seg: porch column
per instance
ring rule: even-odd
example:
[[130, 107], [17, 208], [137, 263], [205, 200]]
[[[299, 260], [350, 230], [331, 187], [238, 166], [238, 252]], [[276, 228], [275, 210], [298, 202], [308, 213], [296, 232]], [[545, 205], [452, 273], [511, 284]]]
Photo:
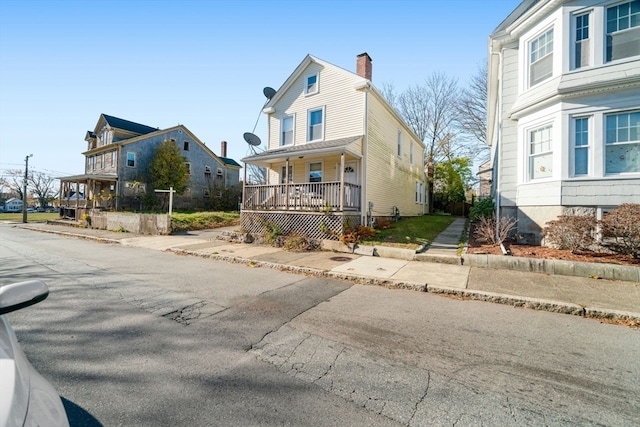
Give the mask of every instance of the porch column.
[[289, 207], [289, 188], [288, 190], [289, 184], [288, 174], [289, 164], [289, 157], [286, 158], [285, 169], [285, 206], [288, 211]]
[[345, 165], [344, 152], [341, 153], [340, 164], [340, 211], [343, 212], [344, 210], [344, 202], [345, 190], [344, 173]]
[[76, 181], [75, 186], [76, 184], [76, 193], [75, 191], [76, 198], [75, 203], [76, 201], [76, 218], [75, 218], [77, 221], [77, 215], [79, 207], [79, 193], [80, 185], [79, 181]]
[[244, 209], [246, 201], [246, 192], [247, 172], [247, 164], [245, 163], [243, 174], [244, 174], [243, 182], [242, 195], [240, 211]]

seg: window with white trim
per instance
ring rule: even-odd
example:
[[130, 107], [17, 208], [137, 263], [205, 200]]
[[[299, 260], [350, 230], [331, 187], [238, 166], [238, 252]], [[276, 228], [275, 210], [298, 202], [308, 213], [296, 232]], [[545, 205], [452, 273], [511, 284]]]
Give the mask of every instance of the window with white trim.
[[553, 73], [553, 27], [533, 40], [529, 44], [529, 86], [533, 86], [551, 77]]
[[207, 188], [206, 187], [203, 191], [203, 196], [206, 198], [210, 197], [210, 190]]
[[419, 204], [421, 204], [425, 203], [425, 191], [424, 183], [421, 181], [416, 181], [415, 190], [415, 202]]
[[575, 38], [573, 67], [575, 69], [591, 65], [590, 42], [589, 24], [590, 14], [586, 13], [587, 14], [581, 14], [574, 17], [575, 29], [574, 36]]
[[314, 94], [318, 92], [318, 75], [317, 73], [315, 74], [307, 77], [306, 79], [305, 94], [307, 95]]
[[136, 156], [134, 152], [127, 152], [127, 158], [126, 165], [129, 167], [135, 167]]
[[402, 156], [402, 134], [401, 130], [398, 130], [397, 133], [397, 156], [400, 157]]
[[410, 159], [410, 164], [413, 165], [414, 161], [414, 146], [413, 142], [410, 142], [410, 151], [409, 155]]
[[320, 109], [309, 110], [308, 115], [308, 136], [307, 141], [315, 141], [323, 139], [323, 130], [324, 124], [323, 115], [323, 108], [318, 108]]
[[115, 167], [116, 165], [116, 160], [117, 158], [116, 151], [112, 151], [111, 154], [111, 167]]
[[589, 124], [590, 120], [587, 116], [573, 119], [574, 137], [574, 145], [573, 168], [574, 176], [587, 175], [589, 174], [589, 153], [590, 149], [589, 130]]
[[100, 156], [100, 168], [103, 169], [106, 167], [105, 157], [105, 153], [102, 153]]
[[529, 160], [529, 178], [533, 180], [536, 179], [551, 177], [552, 173], [553, 152], [552, 151], [552, 124], [529, 131]]
[[294, 119], [293, 115], [285, 117], [281, 119], [281, 134], [280, 145], [288, 145], [293, 144], [294, 130]]
[[640, 110], [636, 111], [605, 115], [605, 173], [636, 173], [640, 172]]
[[640, 0], [634, 0], [607, 8], [606, 13], [606, 61], [612, 61], [633, 56], [640, 55]]
[[322, 166], [322, 162], [312, 162], [314, 163], [309, 163], [309, 167], [308, 165], [309, 171], [309, 182], [322, 182], [323, 173]]

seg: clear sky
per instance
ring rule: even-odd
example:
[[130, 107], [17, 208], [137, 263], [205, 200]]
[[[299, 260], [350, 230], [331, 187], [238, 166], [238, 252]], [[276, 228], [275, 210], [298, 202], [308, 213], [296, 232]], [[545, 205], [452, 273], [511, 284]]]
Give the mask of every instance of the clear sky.
[[238, 161], [250, 153], [242, 135], [254, 130], [266, 146], [266, 117], [260, 112], [266, 100], [262, 91], [267, 86], [278, 89], [308, 53], [355, 73], [356, 55], [367, 51], [373, 61], [373, 82], [378, 88], [392, 83], [398, 92], [421, 82], [432, 73], [441, 72], [456, 77], [463, 86], [487, 57], [489, 35], [521, 0], [240, 0], [226, 1], [204, 0], [77, 0], [0, 0], [0, 174], [9, 169], [24, 169], [25, 155], [33, 154], [28, 167], [57, 177], [84, 173], [85, 132], [94, 128], [101, 113], [163, 129], [182, 123], [219, 156], [221, 140], [228, 141], [228, 156]]

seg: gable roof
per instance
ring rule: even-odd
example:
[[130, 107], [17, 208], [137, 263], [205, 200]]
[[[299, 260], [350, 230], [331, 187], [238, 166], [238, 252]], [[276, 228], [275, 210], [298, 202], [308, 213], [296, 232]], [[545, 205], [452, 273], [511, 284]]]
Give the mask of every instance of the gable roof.
[[[101, 118], [111, 127], [127, 131], [141, 135], [146, 134], [156, 131], [160, 129], [130, 121], [105, 114], [101, 114]], [[98, 126], [100, 126], [101, 120], [99, 120], [94, 132], [98, 132]]]

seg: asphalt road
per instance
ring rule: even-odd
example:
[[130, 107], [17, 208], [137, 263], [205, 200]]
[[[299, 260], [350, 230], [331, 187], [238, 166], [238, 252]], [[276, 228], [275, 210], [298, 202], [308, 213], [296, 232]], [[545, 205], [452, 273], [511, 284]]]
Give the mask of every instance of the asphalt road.
[[72, 425], [138, 426], [367, 425], [640, 425], [640, 364], [636, 361], [640, 348], [640, 331], [576, 317], [470, 301], [460, 301], [434, 295], [365, 286], [149, 250], [84, 241], [16, 229], [2, 223], [0, 227], [0, 284], [35, 278], [46, 280], [52, 292], [45, 302], [9, 315], [30, 360], [57, 388], [65, 400]]

